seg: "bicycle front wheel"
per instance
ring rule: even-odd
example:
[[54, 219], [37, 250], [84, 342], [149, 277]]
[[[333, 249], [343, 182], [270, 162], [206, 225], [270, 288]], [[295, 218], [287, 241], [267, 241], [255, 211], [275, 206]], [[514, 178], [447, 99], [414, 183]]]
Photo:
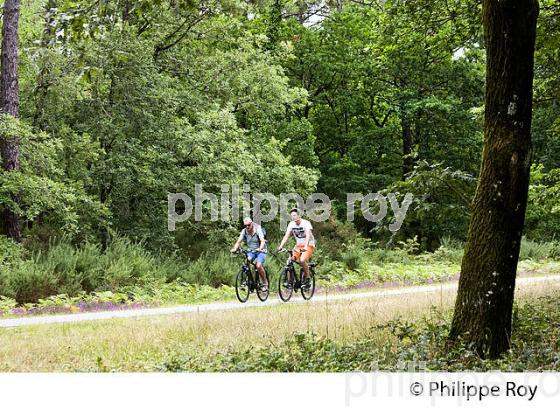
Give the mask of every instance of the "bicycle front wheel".
[[263, 302], [266, 301], [269, 295], [270, 289], [270, 282], [268, 272], [266, 268], [264, 268], [267, 282], [268, 285], [266, 291], [262, 289], [262, 285], [260, 275], [258, 271], [256, 272], [257, 284], [257, 288], [256, 290], [258, 298]]
[[303, 271], [301, 276], [302, 282], [301, 291], [302, 297], [306, 300], [307, 300], [311, 299], [314, 294], [315, 290], [315, 276], [314, 272], [310, 269], [310, 275], [306, 282], [303, 277]]
[[236, 275], [235, 280], [235, 288], [237, 297], [240, 302], [243, 303], [247, 301], [250, 293], [249, 282], [249, 277], [247, 272], [245, 269], [241, 269]]
[[293, 284], [294, 280], [293, 276], [290, 280], [290, 273], [287, 268], [283, 268], [280, 272], [279, 277], [278, 290], [280, 299], [285, 302], [289, 301], [293, 293]]

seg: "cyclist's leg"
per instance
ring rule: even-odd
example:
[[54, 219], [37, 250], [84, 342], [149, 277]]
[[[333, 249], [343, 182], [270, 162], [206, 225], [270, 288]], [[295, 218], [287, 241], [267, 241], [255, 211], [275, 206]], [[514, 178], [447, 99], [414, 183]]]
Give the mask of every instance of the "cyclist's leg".
[[[254, 251], [251, 251], [247, 253], [247, 259], [250, 264], [257, 256], [258, 252]], [[252, 273], [249, 275], [252, 281], [256, 280], [256, 278], [253, 278], [253, 277]], [[252, 272], [252, 269], [249, 271]]]
[[249, 262], [252, 262], [256, 257], [258, 253], [259, 252], [253, 251], [249, 251], [247, 254], [247, 258]]
[[268, 286], [268, 284], [264, 267], [264, 265], [266, 258], [266, 253], [263, 252], [259, 252], [256, 256], [255, 260], [256, 264], [256, 267], [261, 279], [261, 283], [266, 286]]
[[304, 270], [304, 277], [305, 279], [309, 278], [309, 269], [308, 262], [312, 255], [314, 251], [314, 246], [310, 245], [308, 245], [306, 252], [302, 253], [301, 258], [300, 256], [300, 261]]
[[295, 246], [292, 251], [293, 259], [294, 262], [299, 263], [300, 263], [300, 259], [302, 254], [301, 250], [303, 249], [303, 245], [295, 245]]
[[303, 245], [295, 245], [292, 251], [294, 261], [299, 262], [302, 254]]

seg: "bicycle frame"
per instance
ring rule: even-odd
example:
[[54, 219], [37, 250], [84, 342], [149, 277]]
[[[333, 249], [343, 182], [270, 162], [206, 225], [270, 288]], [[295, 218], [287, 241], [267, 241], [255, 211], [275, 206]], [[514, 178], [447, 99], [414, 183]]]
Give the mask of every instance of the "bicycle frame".
[[[290, 273], [291, 279], [290, 277], [290, 282], [294, 284], [294, 290], [300, 289], [302, 281], [304, 272], [304, 270], [302, 265], [299, 261], [295, 260], [293, 255], [294, 253], [293, 249], [289, 250], [290, 254], [287, 259], [285, 267]], [[298, 264], [300, 267], [300, 273], [298, 277], [294, 263]], [[310, 274], [312, 274], [312, 268], [310, 265]]]
[[256, 276], [258, 273], [254, 260], [249, 260], [248, 255], [249, 251], [240, 251], [243, 253], [244, 257], [244, 263], [242, 269], [246, 271], [248, 275], [248, 280], [249, 278], [248, 284], [250, 292], [254, 291], [256, 288]]
[[[256, 292], [257, 296], [262, 302], [266, 301], [269, 295], [269, 290], [268, 285], [262, 285], [260, 277], [260, 273], [256, 266], [255, 260], [249, 259], [248, 255], [252, 251], [244, 250], [238, 250], [237, 254], [243, 256], [243, 265], [235, 277], [235, 290], [238, 300], [243, 303], [246, 302], [250, 294]], [[264, 271], [267, 284], [269, 280], [268, 273], [265, 266]]]
[[251, 252], [247, 250], [240, 250], [239, 252], [243, 254], [244, 258], [244, 263], [242, 269], [244, 269], [248, 274], [249, 283], [248, 284], [250, 292], [256, 291], [257, 287], [257, 276], [259, 273], [254, 260], [249, 260], [248, 255]]

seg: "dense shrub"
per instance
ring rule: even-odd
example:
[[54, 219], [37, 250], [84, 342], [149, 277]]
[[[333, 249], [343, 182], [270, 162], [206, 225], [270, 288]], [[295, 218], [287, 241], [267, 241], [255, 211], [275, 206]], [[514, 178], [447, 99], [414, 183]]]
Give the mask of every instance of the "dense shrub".
[[560, 242], [548, 242], [546, 243], [536, 242], [523, 238], [521, 243], [521, 247], [520, 251], [519, 260], [532, 260], [539, 261], [547, 259], [555, 259], [560, 260], [560, 251], [559, 253], [560, 246]]
[[115, 236], [106, 250], [102, 251], [98, 245], [86, 243], [77, 248], [64, 240], [50, 246], [48, 250], [33, 252], [29, 258], [23, 258], [20, 251], [15, 251], [14, 246], [10, 245], [11, 253], [5, 253], [10, 257], [2, 256], [4, 261], [0, 268], [0, 295], [12, 297], [21, 303], [30, 302], [56, 294], [74, 295], [82, 291], [89, 292], [96, 290], [116, 290], [121, 287], [140, 283], [146, 280], [167, 279], [166, 275], [177, 276], [185, 270], [186, 264], [168, 257], [152, 255], [144, 249], [141, 244], [135, 244], [126, 238]]
[[[30, 251], [0, 235], [0, 295], [16, 299], [20, 303], [35, 302], [39, 299], [54, 295], [65, 294], [73, 296], [81, 292], [118, 291], [124, 287], [150, 285], [154, 283], [170, 283], [176, 280], [190, 284], [217, 288], [224, 285], [233, 286], [235, 275], [243, 262], [241, 258], [232, 256], [225, 250], [206, 252], [194, 259], [188, 259], [178, 254], [167, 255], [147, 252], [142, 243], [135, 243], [124, 237], [115, 235], [104, 251], [96, 243], [86, 242], [77, 247], [64, 239], [50, 244], [47, 248]], [[349, 225], [332, 222], [320, 224], [323, 235], [313, 259], [318, 262], [319, 286], [352, 287], [362, 284], [377, 285], [389, 282], [405, 284], [428, 283], [451, 279], [458, 273], [463, 253], [463, 244], [448, 237], [440, 239], [441, 246], [434, 252], [419, 253], [419, 244], [416, 238], [401, 241], [390, 248], [384, 248], [356, 235]], [[519, 260], [532, 260], [536, 262], [552, 259], [560, 259], [560, 242], [538, 243], [523, 238]], [[277, 256], [271, 243], [266, 264], [273, 289], [276, 283], [278, 273], [285, 262], [285, 255]]]

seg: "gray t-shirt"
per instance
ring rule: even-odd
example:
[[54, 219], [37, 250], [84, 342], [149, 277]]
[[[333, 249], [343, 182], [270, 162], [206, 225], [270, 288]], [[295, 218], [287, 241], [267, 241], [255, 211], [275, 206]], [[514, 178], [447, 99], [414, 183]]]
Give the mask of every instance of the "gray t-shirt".
[[[245, 241], [249, 249], [255, 251], [260, 245], [260, 241], [264, 238], [264, 234], [262, 230], [260, 225], [253, 223], [254, 227], [253, 228], [253, 236], [248, 233], [246, 228], [243, 228], [240, 233], [239, 240]], [[266, 241], [264, 249], [263, 247], [263, 252], [266, 252]]]

